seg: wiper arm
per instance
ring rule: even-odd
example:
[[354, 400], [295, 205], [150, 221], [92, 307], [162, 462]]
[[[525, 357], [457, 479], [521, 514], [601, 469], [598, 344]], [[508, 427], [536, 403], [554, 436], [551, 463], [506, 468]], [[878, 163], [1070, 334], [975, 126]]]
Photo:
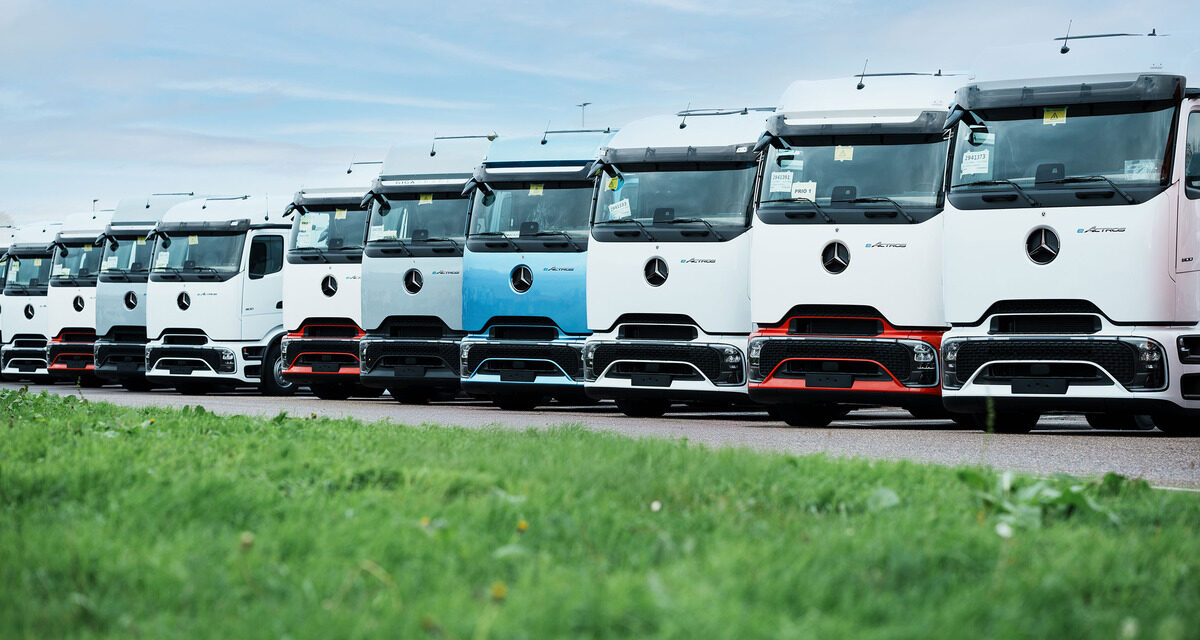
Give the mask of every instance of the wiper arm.
[[1117, 193], [1127, 200], [1131, 204], [1137, 204], [1136, 199], [1110, 179], [1101, 175], [1091, 175], [1089, 176], [1072, 176], [1049, 181], [1056, 184], [1063, 184], [1093, 182], [1104, 181]]
[[599, 221], [593, 224], [634, 224], [638, 226], [640, 230], [644, 233], [649, 240], [656, 241], [654, 237], [650, 232], [646, 225], [645, 225], [636, 219], [631, 217], [631, 218], [614, 219]]
[[896, 210], [900, 214], [910, 223], [915, 223], [914, 219], [898, 202], [891, 198], [883, 196], [871, 196], [869, 197], [857, 197], [847, 201], [851, 203], [862, 203], [885, 202], [891, 204]]
[[702, 218], [694, 217], [688, 218], [678, 218], [666, 221], [666, 224], [701, 223], [715, 236], [721, 241], [725, 240], [724, 236], [717, 231], [711, 223]]
[[578, 245], [570, 234], [564, 231], [558, 230], [553, 231], [540, 231], [533, 234], [535, 237], [556, 236], [560, 236], [566, 239], [573, 249], [577, 251], [582, 251], [581, 247]]
[[789, 198], [783, 198], [760, 201], [760, 204], [785, 202], [790, 203], [806, 203], [813, 207], [814, 211], [820, 214], [826, 223], [833, 224], [833, 220], [815, 200], [803, 197], [791, 197]]
[[470, 235], [473, 237], [496, 237], [501, 238], [507, 242], [511, 246], [515, 249], [519, 248], [513, 240], [503, 232], [493, 231], [489, 232], [477, 232]]
[[296, 247], [291, 250], [294, 252], [313, 253], [323, 261], [323, 262], [328, 263], [329, 261], [323, 250], [316, 247]]
[[428, 237], [430, 238], [425, 238], [424, 242], [448, 242], [453, 246], [455, 250], [460, 250], [460, 246], [454, 239], [447, 237]]
[[1040, 206], [1040, 203], [1031, 196], [1019, 185], [1015, 182], [1009, 179], [995, 179], [993, 180], [985, 180], [953, 185], [952, 184], [951, 189], [958, 187], [984, 186], [1007, 185], [1011, 186], [1015, 190], [1032, 206]]

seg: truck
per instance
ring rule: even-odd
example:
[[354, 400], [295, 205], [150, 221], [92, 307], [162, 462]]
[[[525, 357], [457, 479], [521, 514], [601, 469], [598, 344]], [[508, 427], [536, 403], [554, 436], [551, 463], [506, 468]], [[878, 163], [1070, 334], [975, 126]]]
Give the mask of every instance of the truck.
[[465, 332], [460, 351], [462, 387], [470, 395], [488, 398], [502, 409], [529, 409], [549, 400], [577, 404], [589, 401], [583, 391], [582, 348], [588, 332], [585, 294], [590, 214], [595, 180], [589, 175], [601, 147], [612, 134], [607, 130], [561, 130], [538, 136], [499, 139], [492, 143], [467, 189], [474, 197], [464, 259], [462, 312]]
[[751, 316], [755, 330], [749, 341], [749, 395], [752, 400], [769, 406], [773, 415], [793, 426], [824, 426], [857, 405], [901, 406], [920, 418], [947, 417], [941, 401], [938, 349], [946, 327], [942, 302], [942, 218], [948, 145], [943, 128], [947, 110], [962, 79], [939, 73], [873, 76], [866, 83], [855, 77], [793, 83], [783, 95], [780, 111], [769, 118], [767, 130], [758, 146], [763, 164], [750, 251]]
[[17, 228], [7, 252], [7, 271], [0, 310], [3, 344], [0, 348], [0, 375], [6, 380], [49, 381], [46, 366], [46, 347], [48, 336], [47, 300], [54, 239], [62, 222], [31, 222]]
[[465, 334], [462, 322], [462, 268], [466, 226], [470, 210], [470, 198], [462, 192], [494, 136], [442, 137], [428, 153], [399, 145], [390, 150], [373, 185], [362, 201], [371, 214], [362, 266], [362, 320], [365, 334], [360, 342], [360, 380], [364, 385], [386, 389], [395, 400], [414, 404], [459, 393], [459, 346]]
[[748, 402], [746, 352], [751, 327], [748, 288], [750, 229], [758, 165], [754, 147], [766, 128], [763, 109], [745, 109], [695, 110], [637, 120], [618, 131], [600, 153], [593, 173], [598, 181], [587, 261], [586, 295], [589, 335], [583, 349], [585, 392], [594, 399], [614, 399], [619, 409], [628, 416], [658, 416], [677, 402], [723, 405]]
[[200, 394], [223, 389], [254, 386], [266, 395], [288, 395], [296, 392], [296, 384], [282, 377], [281, 342], [284, 334], [282, 274], [286, 237], [292, 225], [282, 216], [288, 199], [243, 195], [203, 197], [174, 205], [164, 215], [153, 231], [153, 258], [147, 286], [147, 333], [149, 340], [145, 348], [145, 368], [148, 381], [171, 387], [184, 394]]
[[78, 382], [81, 386], [100, 387], [101, 381], [94, 373], [94, 353], [96, 334], [96, 290], [101, 263], [102, 248], [95, 242], [113, 216], [111, 211], [94, 212], [67, 216], [53, 243], [53, 251], [47, 300], [47, 332], [46, 359], [48, 376], [54, 380]]

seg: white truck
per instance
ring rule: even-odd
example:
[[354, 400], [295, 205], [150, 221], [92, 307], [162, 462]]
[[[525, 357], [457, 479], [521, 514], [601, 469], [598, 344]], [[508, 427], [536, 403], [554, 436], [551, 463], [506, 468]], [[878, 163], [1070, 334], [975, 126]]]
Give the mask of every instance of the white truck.
[[[0, 295], [2, 295], [4, 284], [8, 274], [9, 262], [7, 253], [13, 242], [16, 232], [15, 227], [5, 226], [0, 228]], [[2, 322], [0, 322], [0, 345], [3, 345], [3, 329]], [[0, 321], [2, 321], [2, 306], [3, 300], [0, 298]]]
[[47, 380], [45, 350], [48, 339], [47, 300], [53, 241], [62, 224], [58, 222], [40, 224], [34, 223], [25, 224], [17, 229], [6, 254], [8, 263], [3, 300], [0, 304], [0, 325], [3, 329], [3, 345], [0, 349], [0, 374], [6, 380]]
[[146, 376], [151, 382], [171, 386], [186, 394], [201, 394], [216, 389], [255, 386], [268, 396], [293, 394], [297, 386], [283, 378], [280, 344], [284, 333], [282, 276], [286, 239], [291, 226], [283, 216], [287, 199], [250, 196], [225, 196], [191, 200], [170, 207], [154, 230], [153, 260], [147, 287], [147, 315]]
[[943, 129], [947, 108], [963, 79], [939, 74], [874, 76], [860, 88], [858, 77], [794, 83], [785, 91], [780, 112], [768, 119], [768, 132], [760, 143], [763, 166], [752, 238], [750, 269], [751, 316], [756, 329], [749, 342], [749, 396], [792, 426], [824, 426], [854, 405], [898, 405], [923, 418], [943, 416], [937, 352], [945, 326], [942, 302], [942, 212], [948, 144]]
[[695, 111], [634, 121], [617, 132], [601, 152], [595, 171], [598, 181], [587, 261], [587, 316], [590, 335], [583, 349], [585, 392], [594, 399], [614, 399], [625, 415], [654, 416], [666, 412], [673, 402], [708, 403], [747, 402], [746, 347], [751, 328], [748, 289], [748, 274], [753, 197], [758, 164], [753, 148], [765, 129], [764, 110], [740, 109], [725, 111]]
[[101, 262], [102, 248], [96, 244], [97, 235], [101, 234], [113, 215], [111, 211], [76, 214], [66, 217], [53, 243], [54, 248], [47, 299], [47, 333], [46, 358], [48, 375], [53, 379], [63, 381], [75, 381], [84, 386], [100, 386], [101, 380], [94, 375], [94, 346], [96, 335], [96, 290]]
[[102, 251], [99, 278], [95, 290], [95, 324], [96, 338], [94, 348], [95, 375], [107, 382], [119, 384], [130, 390], [144, 390], [149, 387], [145, 374], [146, 318], [146, 292], [154, 242], [148, 239], [158, 221], [172, 206], [196, 197], [193, 193], [177, 193], [122, 198], [116, 205], [112, 219], [96, 242]]

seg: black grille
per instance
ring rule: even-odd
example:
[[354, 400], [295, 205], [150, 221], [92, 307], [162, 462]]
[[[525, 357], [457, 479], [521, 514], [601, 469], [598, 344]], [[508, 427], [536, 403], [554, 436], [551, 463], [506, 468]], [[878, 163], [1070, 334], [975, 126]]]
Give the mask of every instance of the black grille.
[[892, 342], [861, 340], [768, 340], [763, 345], [759, 358], [759, 370], [766, 374], [772, 371], [782, 362], [789, 359], [858, 360], [867, 360], [879, 363], [899, 380], [907, 380], [911, 374], [912, 360], [911, 351], [902, 345]]
[[1017, 316], [1000, 316], [992, 318], [990, 333], [995, 334], [1090, 334], [1099, 332], [1101, 328], [1101, 323], [1098, 316], [1090, 315], [1019, 315]]
[[468, 356], [467, 371], [474, 372], [485, 359], [551, 360], [573, 378], [580, 378], [582, 374], [582, 364], [580, 351], [564, 345], [505, 344], [472, 343]]
[[381, 366], [392, 367], [410, 365], [428, 366], [430, 360], [440, 361], [440, 365], [458, 372], [459, 350], [459, 342], [413, 341], [371, 341], [367, 342], [362, 365], [363, 369], [369, 371]]
[[359, 351], [359, 340], [342, 340], [301, 339], [289, 338], [282, 342], [285, 356], [288, 361], [294, 360], [298, 355], [309, 353], [324, 353], [349, 354], [357, 358]]
[[123, 343], [111, 343], [100, 341], [95, 344], [95, 358], [97, 367], [115, 367], [121, 369], [140, 370], [144, 368], [145, 356], [144, 343], [127, 342]]
[[489, 337], [499, 340], [527, 340], [548, 341], [556, 339], [558, 335], [557, 329], [552, 326], [494, 326], [489, 329]]
[[306, 325], [303, 329], [303, 336], [307, 338], [335, 338], [350, 339], [357, 338], [359, 334], [359, 328], [355, 325]]
[[882, 320], [871, 318], [802, 317], [793, 319], [789, 322], [788, 335], [824, 335], [847, 336], [876, 336], [884, 332]]
[[19, 335], [14, 338], [11, 347], [17, 349], [29, 349], [44, 350], [47, 343], [46, 338], [39, 336]]
[[1028, 361], [1080, 361], [1093, 363], [1110, 373], [1117, 381], [1127, 385], [1134, 382], [1137, 354], [1133, 346], [1114, 340], [1049, 340], [989, 340], [969, 341], [962, 343], [957, 355], [955, 375], [960, 382], [965, 382], [986, 362], [1001, 360]]
[[686, 362], [696, 366], [709, 380], [715, 380], [720, 373], [721, 361], [721, 353], [715, 348], [699, 345], [628, 344], [603, 344], [596, 348], [593, 355], [594, 369], [597, 374], [604, 372], [614, 361], [623, 360], [659, 362], [668, 361]]
[[92, 347], [88, 344], [70, 343], [50, 343], [47, 348], [46, 358], [49, 364], [62, 365], [75, 369], [82, 368], [89, 364], [93, 364], [94, 358]]
[[682, 325], [650, 325], [628, 324], [621, 326], [618, 332], [618, 339], [641, 340], [678, 341], [690, 341], [697, 338], [697, 330], [694, 326]]
[[103, 336], [99, 339], [104, 341], [122, 343], [134, 343], [145, 344], [147, 340], [145, 327], [114, 326]]
[[[174, 359], [178, 358], [191, 360], [200, 359], [211, 367], [213, 371], [219, 371], [221, 364], [221, 354], [213, 349], [192, 349], [167, 346], [154, 347], [149, 350], [146, 356], [150, 368], [154, 368], [161, 359]], [[194, 363], [190, 365], [180, 364], [181, 368], [200, 368]]]

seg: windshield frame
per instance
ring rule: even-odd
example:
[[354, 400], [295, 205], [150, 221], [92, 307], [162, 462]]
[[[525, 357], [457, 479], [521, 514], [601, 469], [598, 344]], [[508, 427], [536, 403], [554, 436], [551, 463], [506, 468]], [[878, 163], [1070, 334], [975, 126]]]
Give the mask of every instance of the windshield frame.
[[[580, 177], [579, 172], [568, 176], [549, 175], [535, 178], [525, 175], [518, 179], [499, 179], [485, 182], [486, 189], [494, 193], [498, 201], [500, 193], [526, 193], [526, 199], [531, 198], [533, 189], [540, 186], [539, 193], [573, 190], [578, 190], [582, 209], [578, 214], [582, 223], [579, 228], [538, 228], [536, 234], [522, 233], [521, 229], [471, 231], [485, 209], [495, 205], [483, 206], [486, 195], [483, 189], [476, 189], [472, 195], [471, 211], [467, 226], [467, 248], [473, 252], [586, 252], [590, 234], [591, 220], [598, 182], [594, 178]], [[531, 221], [523, 220], [522, 225]]]
[[[3, 294], [7, 296], [43, 296], [48, 295], [49, 283], [49, 277], [53, 255], [52, 251], [39, 251], [35, 252], [9, 252], [9, 266], [6, 275]], [[16, 284], [12, 281], [12, 274], [13, 260], [15, 260], [19, 277], [21, 270], [20, 263], [27, 260], [36, 263], [39, 259], [42, 263], [26, 268], [26, 273], [29, 268], [41, 270], [42, 274], [38, 285]]]
[[[92, 287], [97, 285], [103, 251], [103, 246], [96, 246], [94, 239], [86, 240], [77, 238], [68, 240], [58, 240], [53, 252], [49, 283], [53, 287]], [[90, 257], [96, 268], [91, 275], [85, 276], [73, 275], [61, 276], [56, 273], [62, 270], [63, 262], [73, 260], [77, 255], [85, 259]], [[86, 264], [86, 260], [80, 260], [75, 263], [75, 269]], [[62, 254], [65, 246], [67, 255]]]
[[[192, 282], [217, 281], [224, 282], [240, 275], [245, 268], [248, 230], [210, 229], [193, 230], [171, 229], [164, 231], [156, 231], [149, 276], [150, 282], [164, 282], [185, 281]], [[216, 267], [209, 264], [198, 264], [191, 268], [175, 267], [169, 265], [160, 265], [160, 253], [165, 250], [169, 252], [171, 248], [163, 248], [164, 239], [169, 237], [173, 248], [179, 242], [186, 246], [192, 243], [189, 236], [196, 236], [199, 245], [199, 238], [228, 237], [236, 240], [237, 251], [228, 253], [237, 256], [237, 265], [223, 265]]]
[[[305, 204], [293, 213], [294, 219], [287, 237], [286, 263], [292, 264], [318, 262], [329, 263], [360, 263], [366, 243], [372, 212], [362, 209], [358, 201], [352, 203], [348, 202], [328, 202]], [[312, 214], [327, 214], [325, 218], [331, 222], [362, 214], [361, 229], [361, 237], [358, 245], [343, 246], [338, 248], [311, 246], [300, 247], [296, 246], [303, 217]], [[344, 212], [344, 218], [337, 218], [338, 212]]]
[[[447, 185], [443, 183], [420, 189], [406, 188], [375, 193], [370, 209], [364, 256], [374, 258], [421, 257], [462, 257], [472, 197], [462, 195], [462, 184]], [[430, 203], [443, 202], [461, 203], [461, 235], [447, 236], [454, 242], [416, 240], [409, 238], [394, 237], [372, 238], [370, 229], [382, 226], [374, 224], [378, 217], [401, 215], [393, 202], [418, 202], [426, 195], [431, 197]], [[388, 202], [390, 208], [386, 216], [381, 214], [380, 197]], [[456, 215], [451, 212], [442, 215]]]
[[[132, 229], [128, 230], [115, 228], [107, 232], [102, 244], [101, 268], [99, 274], [99, 282], [103, 283], [112, 282], [147, 282], [155, 246], [150, 236], [154, 228]], [[118, 245], [118, 251], [130, 242], [134, 247], [132, 254], [136, 258], [138, 245], [146, 247], [145, 252], [144, 269], [135, 271], [117, 268], [109, 269], [104, 266], [109, 259], [121, 257], [114, 253], [111, 247], [112, 241], [116, 241]], [[140, 238], [142, 243], [138, 244]]]

